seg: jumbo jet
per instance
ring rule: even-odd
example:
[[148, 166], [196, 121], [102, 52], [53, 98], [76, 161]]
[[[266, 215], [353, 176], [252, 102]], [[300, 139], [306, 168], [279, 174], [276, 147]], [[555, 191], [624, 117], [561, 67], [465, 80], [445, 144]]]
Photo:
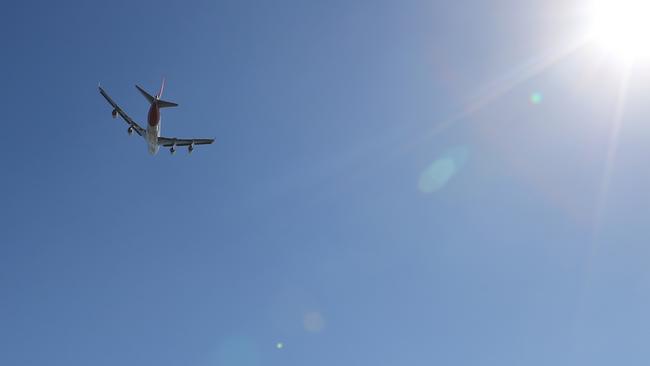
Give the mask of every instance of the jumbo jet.
[[99, 92], [108, 102], [113, 108], [111, 117], [115, 118], [119, 115], [129, 126], [127, 131], [130, 136], [135, 131], [139, 136], [143, 137], [148, 146], [148, 150], [150, 154], [155, 155], [161, 146], [165, 147], [169, 147], [171, 154], [174, 154], [177, 146], [187, 146], [189, 154], [191, 153], [196, 145], [204, 145], [213, 143], [215, 139], [185, 139], [161, 137], [160, 134], [161, 115], [160, 108], [177, 107], [178, 104], [161, 99], [165, 84], [165, 80], [163, 79], [159, 93], [155, 96], [151, 95], [138, 85], [135, 86], [139, 91], [147, 100], [150, 104], [147, 121], [148, 123], [146, 130], [139, 125], [120, 108], [110, 97], [100, 85]]

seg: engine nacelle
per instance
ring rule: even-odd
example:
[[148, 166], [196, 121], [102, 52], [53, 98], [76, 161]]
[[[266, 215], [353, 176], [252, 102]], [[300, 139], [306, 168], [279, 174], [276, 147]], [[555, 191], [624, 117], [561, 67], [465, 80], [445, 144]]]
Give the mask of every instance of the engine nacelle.
[[176, 150], [174, 146], [173, 146], [170, 148], [170, 152], [172, 155], [175, 154]]
[[192, 154], [191, 153], [193, 152], [194, 148], [194, 144], [190, 144], [189, 146], [188, 144], [188, 153]]
[[117, 109], [113, 109], [111, 115], [112, 113], [112, 117], [115, 119], [117, 117], [118, 113]]
[[127, 130], [128, 135], [131, 136], [133, 133], [133, 127], [129, 127]]

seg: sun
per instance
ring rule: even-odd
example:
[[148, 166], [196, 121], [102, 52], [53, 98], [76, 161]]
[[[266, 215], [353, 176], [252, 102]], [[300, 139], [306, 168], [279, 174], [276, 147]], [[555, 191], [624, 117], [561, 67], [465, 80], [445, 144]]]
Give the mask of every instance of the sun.
[[643, 59], [650, 60], [650, 0], [594, 0], [592, 19], [591, 39], [603, 48], [629, 62], [633, 62]]

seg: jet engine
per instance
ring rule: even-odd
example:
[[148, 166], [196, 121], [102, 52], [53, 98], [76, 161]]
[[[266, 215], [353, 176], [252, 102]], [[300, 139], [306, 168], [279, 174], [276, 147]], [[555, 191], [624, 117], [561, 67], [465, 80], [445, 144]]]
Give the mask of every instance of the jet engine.
[[127, 132], [129, 136], [133, 134], [133, 127], [129, 127], [127, 130]]
[[189, 146], [188, 144], [188, 153], [192, 154], [191, 153], [193, 152], [194, 148], [194, 144], [190, 144]]
[[112, 117], [115, 118], [117, 117], [118, 113], [117, 109], [113, 109], [112, 112]]
[[172, 155], [175, 154], [176, 150], [174, 146], [173, 146], [170, 148], [170, 152]]

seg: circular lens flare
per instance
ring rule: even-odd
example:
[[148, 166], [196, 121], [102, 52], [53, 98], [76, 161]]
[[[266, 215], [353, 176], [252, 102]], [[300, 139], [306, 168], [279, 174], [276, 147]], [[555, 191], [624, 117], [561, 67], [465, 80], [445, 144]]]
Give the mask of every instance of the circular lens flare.
[[324, 327], [325, 321], [321, 313], [317, 311], [311, 311], [304, 314], [303, 319], [303, 325], [306, 330], [313, 333], [317, 333], [321, 331]]
[[535, 92], [530, 95], [530, 102], [535, 105], [540, 104], [541, 104], [543, 100], [543, 96], [542, 93], [538, 92]]

